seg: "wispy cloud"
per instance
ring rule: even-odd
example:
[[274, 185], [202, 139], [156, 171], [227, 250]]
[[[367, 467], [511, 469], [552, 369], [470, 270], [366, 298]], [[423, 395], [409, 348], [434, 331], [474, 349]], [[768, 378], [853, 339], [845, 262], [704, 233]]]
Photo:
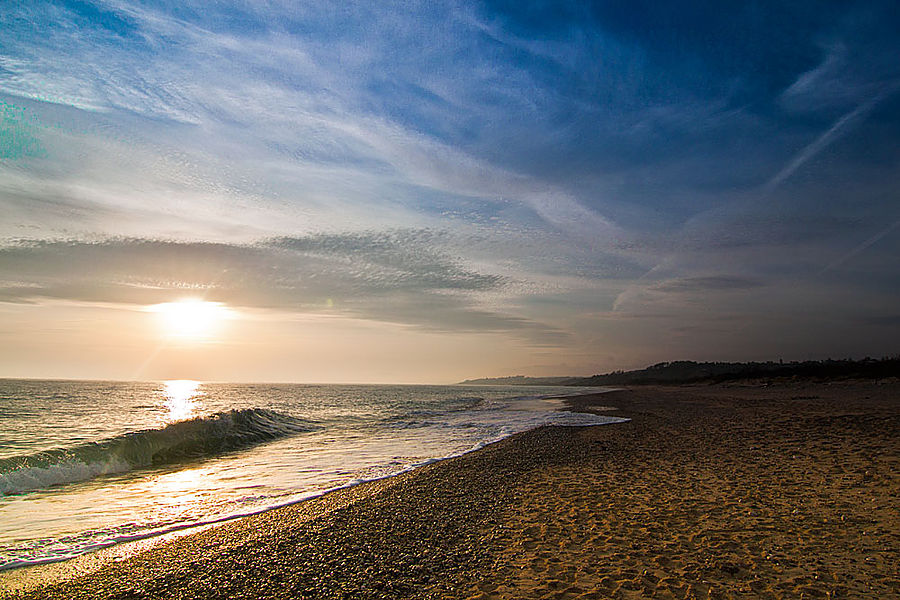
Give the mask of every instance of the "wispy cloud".
[[[115, 196], [120, 206], [134, 196], [138, 205], [160, 207], [158, 220], [164, 223], [168, 197], [193, 197], [176, 209], [186, 219], [214, 223], [204, 206], [235, 207], [250, 205], [271, 213], [267, 224], [276, 230], [285, 223], [284, 202], [303, 212], [290, 220], [305, 231], [328, 229], [328, 221], [341, 213], [343, 221], [369, 224], [387, 211], [385, 224], [420, 225], [425, 221], [418, 205], [416, 188], [477, 198], [484, 202], [510, 201], [522, 203], [552, 227], [621, 236], [611, 221], [566, 191], [528, 175], [493, 165], [446, 141], [455, 138], [433, 130], [428, 115], [398, 119], [391, 105], [408, 100], [374, 92], [377, 69], [408, 83], [418, 79], [421, 65], [409, 69], [390, 61], [388, 46], [415, 42], [390, 32], [419, 29], [419, 18], [437, 18], [422, 6], [423, 15], [377, 11], [370, 15], [377, 25], [360, 30], [353, 43], [325, 13], [298, 15], [274, 5], [246, 5], [246, 18], [256, 26], [247, 31], [224, 26], [215, 11], [204, 20], [201, 8], [189, 5], [183, 18], [149, 5], [109, 2], [100, 5], [115, 27], [81, 28], [79, 36], [62, 45], [61, 38], [78, 25], [79, 14], [39, 3], [29, 11], [36, 28], [46, 22], [48, 35], [21, 35], [14, 46], [17, 55], [29, 60], [7, 60], [8, 77], [0, 85], [5, 93], [99, 111], [86, 141], [94, 147], [90, 161], [71, 154], [77, 124], [45, 129], [57, 163], [69, 165], [66, 174], [55, 178], [61, 192], [90, 208], [101, 198]], [[487, 63], [484, 70], [455, 67], [441, 79], [433, 77], [426, 84], [445, 105], [435, 119], [470, 109], [478, 120], [492, 119], [510, 107], [481, 107], [447, 94], [469, 96], [497, 82]], [[439, 59], [444, 49], [472, 43], [467, 24], [452, 17], [450, 31], [425, 50], [425, 62]], [[526, 78], [516, 82], [502, 74], [507, 89], [523, 101], [534, 88], [526, 69], [512, 69]], [[330, 42], [285, 32], [304, 20]], [[119, 178], [132, 188], [130, 194], [115, 187]], [[146, 161], [123, 161], [123, 157], [145, 154]], [[78, 191], [89, 191], [89, 198], [80, 199]], [[47, 95], [50, 80], [56, 91]], [[126, 129], [128, 138], [116, 139]]]
[[890, 234], [900, 226], [900, 220], [897, 220], [870, 237], [852, 249], [827, 265], [819, 274], [819, 276], [841, 265], [855, 256], [864, 251]]
[[306, 313], [326, 313], [413, 325], [430, 330], [504, 332], [519, 335], [534, 343], [559, 343], [566, 334], [538, 322], [483, 307], [478, 293], [502, 291], [505, 282], [500, 276], [478, 273], [435, 249], [433, 231], [395, 231], [391, 232], [276, 238], [249, 245], [157, 241], [144, 239], [118, 239], [93, 242], [66, 241], [48, 242], [26, 242], [0, 249], [0, 302], [31, 302], [48, 299], [143, 305], [172, 301], [186, 296], [227, 303], [233, 306]]
[[724, 291], [745, 290], [762, 286], [761, 282], [748, 278], [723, 275], [691, 277], [668, 280], [654, 285], [653, 289], [664, 292], [684, 292], [688, 293], [697, 292]]
[[863, 119], [882, 101], [896, 91], [897, 86], [893, 86], [889, 89], [882, 91], [859, 105], [838, 119], [825, 131], [798, 153], [777, 173], [763, 186], [762, 191], [765, 195], [769, 195], [806, 163], [824, 150], [842, 136], [846, 134], [853, 126]]

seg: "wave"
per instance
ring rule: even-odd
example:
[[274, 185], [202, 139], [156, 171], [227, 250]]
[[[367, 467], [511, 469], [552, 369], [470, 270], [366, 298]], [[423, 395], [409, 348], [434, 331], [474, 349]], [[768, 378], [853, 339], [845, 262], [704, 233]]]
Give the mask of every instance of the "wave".
[[55, 485], [84, 481], [103, 475], [190, 461], [252, 446], [299, 433], [312, 431], [319, 428], [315, 423], [266, 409], [254, 408], [216, 413], [208, 416], [174, 423], [160, 429], [143, 430], [69, 448], [52, 449], [34, 454], [0, 460], [0, 495], [13, 494], [42, 489]]

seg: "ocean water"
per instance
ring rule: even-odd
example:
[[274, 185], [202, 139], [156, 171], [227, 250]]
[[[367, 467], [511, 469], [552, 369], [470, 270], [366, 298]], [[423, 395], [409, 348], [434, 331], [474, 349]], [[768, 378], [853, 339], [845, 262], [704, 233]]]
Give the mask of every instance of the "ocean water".
[[327, 490], [396, 474], [436, 460], [461, 454], [513, 434], [545, 424], [580, 426], [617, 422], [622, 419], [562, 411], [553, 396], [573, 394], [573, 388], [460, 386], [409, 386], [224, 384], [178, 381], [140, 383], [64, 381], [0, 380], [0, 570], [66, 559], [110, 545], [249, 514], [313, 497]]

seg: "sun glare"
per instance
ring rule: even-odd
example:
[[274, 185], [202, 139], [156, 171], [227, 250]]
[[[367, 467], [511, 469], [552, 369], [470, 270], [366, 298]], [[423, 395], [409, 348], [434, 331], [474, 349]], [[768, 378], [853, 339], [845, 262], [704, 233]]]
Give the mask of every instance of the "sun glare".
[[191, 299], [159, 304], [149, 307], [150, 311], [156, 313], [159, 317], [161, 327], [168, 336], [184, 340], [202, 341], [212, 338], [217, 332], [223, 321], [230, 318], [232, 311], [222, 303]]
[[191, 418], [194, 416], [198, 399], [204, 394], [200, 390], [200, 382], [191, 380], [170, 380], [163, 383], [164, 387], [162, 393], [165, 400], [165, 406], [169, 410], [168, 417], [168, 421], [173, 422], [179, 421]]

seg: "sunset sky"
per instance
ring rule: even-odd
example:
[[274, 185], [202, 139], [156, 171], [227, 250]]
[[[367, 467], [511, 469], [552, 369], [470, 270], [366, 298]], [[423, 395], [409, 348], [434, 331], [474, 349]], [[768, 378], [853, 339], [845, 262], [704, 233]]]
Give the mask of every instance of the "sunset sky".
[[592, 374], [668, 360], [750, 360], [877, 356], [900, 353], [900, 7], [896, 1], [840, 2], [375, 2], [34, 0], [6, 3], [0, 11], [0, 377], [446, 383], [480, 376]]

